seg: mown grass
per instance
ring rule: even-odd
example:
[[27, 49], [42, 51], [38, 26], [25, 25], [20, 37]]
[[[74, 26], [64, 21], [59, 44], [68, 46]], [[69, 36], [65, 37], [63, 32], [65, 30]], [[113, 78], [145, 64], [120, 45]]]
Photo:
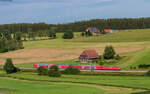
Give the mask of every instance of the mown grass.
[[[36, 94], [34, 93], [41, 94], [45, 94], [49, 93], [56, 94], [77, 94], [75, 93], [82, 94], [129, 94], [137, 92], [141, 92], [148, 91], [150, 88], [149, 81], [150, 83], [149, 77], [139, 76], [133, 76], [135, 77], [129, 76], [106, 76], [98, 75], [100, 76], [95, 76], [89, 75], [91, 76], [85, 75], [61, 75], [63, 76], [59, 78], [44, 76], [40, 76], [36, 74], [38, 73], [26, 72], [28, 73], [25, 72], [13, 74], [5, 74], [5, 73], [1, 71], [0, 74], [0, 84], [1, 82], [0, 88], [6, 88], [10, 90], [11, 90], [12, 93], [7, 93], [10, 94]], [[5, 91], [0, 91], [0, 92], [4, 92]], [[76, 91], [77, 89], [77, 93]]]
[[[6, 90], [4, 91], [0, 91], [1, 93], [10, 94], [95, 94], [104, 93], [105, 91], [101, 89], [96, 88], [87, 86], [83, 86], [71, 84], [61, 84], [49, 83], [33, 82], [24, 81], [14, 80], [4, 78], [0, 78], [0, 88], [5, 88]], [[5, 93], [5, 92], [9, 92], [10, 93]], [[10, 91], [6, 91], [7, 89]]]
[[127, 32], [122, 31], [124, 32], [118, 32], [110, 34], [102, 35], [104, 36], [100, 36], [94, 37], [96, 36], [88, 37], [82, 37], [76, 38], [70, 41], [75, 42], [137, 42], [150, 41], [150, 36], [149, 38], [150, 33], [150, 29], [140, 29], [138, 30], [130, 30]]
[[148, 89], [149, 91], [150, 87], [150, 77], [144, 76], [107, 76], [99, 75], [95, 76], [89, 75], [61, 75], [63, 76], [59, 78], [55, 78], [46, 76], [38, 76], [37, 73], [33, 73], [27, 72], [29, 73], [19, 73], [15, 74], [5, 75], [6, 76], [22, 79], [37, 81], [42, 81], [59, 82], [63, 82], [80, 83], [93, 84], [100, 85], [111, 86], [122, 87], [138, 89]]
[[138, 70], [138, 66], [141, 64], [150, 64], [150, 49], [143, 49], [143, 50], [135, 52], [124, 54], [122, 55], [127, 57], [124, 58], [120, 61], [118, 62], [120, 63], [114, 64], [119, 66], [123, 69], [130, 69], [132, 67], [136, 67]]

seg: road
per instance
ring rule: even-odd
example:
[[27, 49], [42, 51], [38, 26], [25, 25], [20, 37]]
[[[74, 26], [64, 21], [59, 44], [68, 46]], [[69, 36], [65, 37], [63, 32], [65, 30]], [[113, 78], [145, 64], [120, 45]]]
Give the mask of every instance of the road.
[[[92, 71], [101, 72], [117, 72], [130, 73], [136, 73], [134, 72], [145, 73], [149, 71], [145, 70], [118, 70], [120, 71], [112, 70], [93, 70]], [[28, 67], [18, 67], [21, 69], [25, 69], [23, 70], [28, 69], [36, 70], [38, 68]], [[81, 70], [82, 71], [90, 71], [92, 70]]]

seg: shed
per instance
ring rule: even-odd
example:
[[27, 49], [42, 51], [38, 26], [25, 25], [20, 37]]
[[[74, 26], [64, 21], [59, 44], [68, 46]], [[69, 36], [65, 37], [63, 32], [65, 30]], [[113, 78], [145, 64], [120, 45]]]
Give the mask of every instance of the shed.
[[86, 62], [91, 61], [95, 59], [98, 59], [99, 57], [98, 53], [94, 50], [86, 50], [82, 52], [79, 58], [80, 62], [83, 62], [88, 63]]

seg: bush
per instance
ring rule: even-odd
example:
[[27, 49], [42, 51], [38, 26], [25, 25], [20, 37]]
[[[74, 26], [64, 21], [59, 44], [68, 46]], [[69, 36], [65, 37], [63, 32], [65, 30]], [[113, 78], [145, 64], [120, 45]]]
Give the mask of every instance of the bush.
[[37, 69], [38, 75], [48, 75], [48, 69], [44, 67], [40, 67]]
[[115, 57], [116, 60], [120, 60], [121, 58], [121, 57], [118, 53]]
[[64, 32], [63, 39], [71, 39], [75, 36], [74, 35], [72, 31], [66, 31], [68, 32]]
[[65, 74], [73, 74], [73, 75], [81, 73], [80, 72], [80, 70], [72, 67], [72, 66], [68, 67], [62, 72]]
[[60, 77], [61, 75], [61, 74], [57, 66], [55, 65], [53, 65], [49, 70], [48, 75], [51, 77]]
[[111, 46], [106, 46], [104, 52], [103, 57], [104, 55], [104, 59], [113, 59], [115, 55], [115, 51], [113, 47]]
[[149, 75], [150, 77], [150, 70], [146, 73], [148, 77]]
[[114, 64], [118, 62], [117, 60], [111, 60], [107, 63], [112, 64]]
[[8, 58], [6, 61], [6, 62], [3, 68], [6, 72], [7, 74], [16, 73], [16, 72], [20, 71], [20, 69], [15, 67], [13, 64], [12, 59]]

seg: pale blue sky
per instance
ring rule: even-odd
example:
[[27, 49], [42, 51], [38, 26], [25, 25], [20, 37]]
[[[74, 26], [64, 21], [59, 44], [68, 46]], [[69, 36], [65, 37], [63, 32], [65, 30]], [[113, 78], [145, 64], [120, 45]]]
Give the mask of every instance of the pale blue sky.
[[64, 23], [77, 21], [94, 19], [101, 18], [122, 18], [127, 17], [125, 18], [132, 17], [150, 17], [150, 0], [12, 0], [12, 2], [7, 1], [3, 0], [0, 0], [0, 24], [17, 23], [23, 23], [21, 22], [29, 23], [40, 22], [44, 22], [52, 24], [60, 23]]

